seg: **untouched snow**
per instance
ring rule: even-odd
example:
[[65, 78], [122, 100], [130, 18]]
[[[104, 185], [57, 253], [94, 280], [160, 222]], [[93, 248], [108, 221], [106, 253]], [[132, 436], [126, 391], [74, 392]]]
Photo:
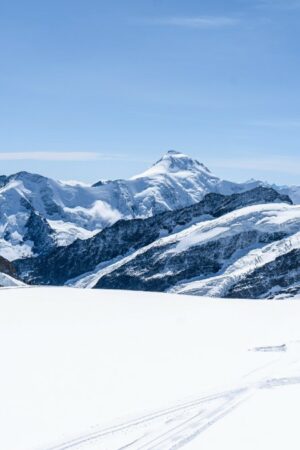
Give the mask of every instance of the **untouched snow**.
[[117, 450], [124, 448], [131, 450], [170, 450], [175, 448], [212, 450], [221, 448], [259, 450], [287, 448], [291, 450], [298, 450], [300, 443], [298, 428], [300, 389], [300, 334], [299, 327], [300, 301], [252, 301], [216, 300], [175, 295], [117, 291], [85, 290], [66, 288], [22, 288], [0, 290], [0, 349], [1, 361], [0, 384], [0, 448], [7, 450]]
[[90, 238], [99, 232], [97, 229], [93, 231], [88, 230], [84, 228], [74, 225], [73, 223], [65, 222], [61, 220], [53, 221], [55, 220], [48, 220], [49, 225], [55, 232], [55, 240], [58, 246], [63, 246], [71, 244], [75, 239], [86, 239]]

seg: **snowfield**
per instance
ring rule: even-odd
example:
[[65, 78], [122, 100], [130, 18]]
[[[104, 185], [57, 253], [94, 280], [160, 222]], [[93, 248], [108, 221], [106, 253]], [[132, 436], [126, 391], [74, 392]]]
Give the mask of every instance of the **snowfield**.
[[298, 430], [300, 397], [300, 302], [296, 300], [274, 301], [221, 300], [144, 292], [21, 287], [0, 289], [0, 351], [1, 361], [0, 384], [0, 448], [4, 450], [140, 450], [144, 449], [167, 450], [183, 448], [190, 450], [229, 449], [234, 450], [299, 449], [300, 439]]

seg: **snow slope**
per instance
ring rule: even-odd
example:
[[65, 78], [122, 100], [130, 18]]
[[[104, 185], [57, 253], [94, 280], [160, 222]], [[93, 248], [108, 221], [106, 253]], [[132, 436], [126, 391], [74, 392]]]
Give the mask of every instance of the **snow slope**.
[[3, 273], [0, 272], [0, 287], [20, 287], [27, 286], [22, 281], [18, 280], [11, 276], [7, 274]]
[[131, 450], [168, 450], [178, 448], [209, 450], [219, 448], [264, 450], [268, 448], [298, 450], [300, 443], [298, 425], [300, 390], [299, 301], [235, 301], [206, 299], [184, 296], [123, 291], [84, 290], [65, 288], [23, 288], [0, 290], [0, 355], [1, 359], [0, 386], [0, 448], [7, 450], [118, 450], [125, 448]]

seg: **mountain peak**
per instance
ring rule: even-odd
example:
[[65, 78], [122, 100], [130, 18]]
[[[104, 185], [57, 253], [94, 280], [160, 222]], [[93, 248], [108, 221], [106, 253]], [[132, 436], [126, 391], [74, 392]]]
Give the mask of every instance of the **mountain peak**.
[[204, 173], [211, 176], [211, 172], [205, 165], [183, 153], [172, 149], [166, 152], [162, 157], [147, 170], [141, 174], [133, 178], [149, 177], [157, 175], [161, 175], [170, 173], [174, 173], [173, 174], [187, 171], [195, 173]]
[[210, 171], [205, 165], [201, 163], [197, 160], [189, 156], [184, 153], [174, 150], [170, 150], [163, 155], [161, 159], [156, 162], [153, 167], [160, 165], [165, 166], [166, 169], [171, 172], [184, 171], [188, 170], [189, 171], [199, 171], [203, 172], [204, 171], [210, 173]]
[[49, 180], [44, 176], [39, 174], [26, 171], [21, 171], [11, 175], [8, 177], [8, 181], [15, 180], [17, 180], [36, 183], [36, 182], [40, 182], [43, 180]]
[[171, 149], [167, 151], [166, 155], [182, 155], [182, 152], [177, 151], [172, 149]]

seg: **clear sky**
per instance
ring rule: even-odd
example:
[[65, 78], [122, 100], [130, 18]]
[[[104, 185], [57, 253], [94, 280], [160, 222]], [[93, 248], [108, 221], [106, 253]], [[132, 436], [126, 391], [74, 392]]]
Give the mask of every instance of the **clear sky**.
[[42, 173], [56, 178], [92, 181], [102, 178], [128, 177], [143, 170], [170, 148], [185, 152], [199, 159], [219, 176], [235, 180], [242, 180], [252, 177], [283, 183], [300, 183], [300, 0], [30, 0], [1, 0], [0, 5], [0, 173], [11, 173], [22, 169]]

